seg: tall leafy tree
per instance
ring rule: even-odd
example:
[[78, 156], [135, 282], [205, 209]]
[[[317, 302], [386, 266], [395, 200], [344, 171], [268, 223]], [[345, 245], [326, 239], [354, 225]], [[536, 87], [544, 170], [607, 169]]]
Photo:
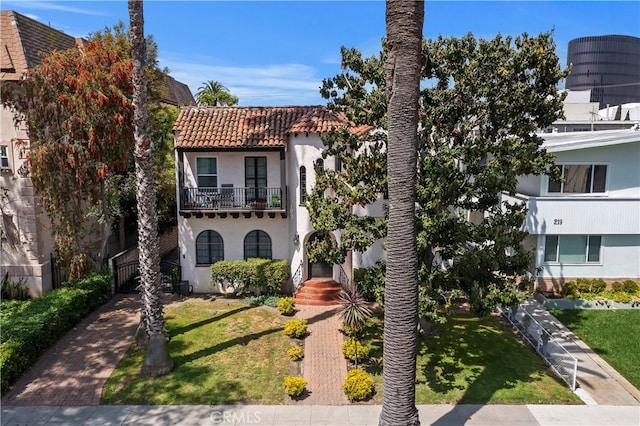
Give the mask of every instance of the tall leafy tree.
[[142, 318], [145, 324], [148, 337], [147, 350], [141, 373], [146, 376], [153, 377], [165, 375], [173, 369], [173, 361], [168, 352], [166, 328], [164, 318], [159, 264], [160, 260], [157, 227], [157, 219], [155, 215], [156, 198], [155, 198], [151, 132], [148, 114], [147, 96], [146, 54], [145, 49], [143, 7], [142, 0], [129, 0], [128, 5], [130, 20], [130, 32], [133, 68], [133, 95], [134, 117], [136, 190], [138, 217], [139, 268], [142, 286]]
[[[55, 52], [44, 58], [42, 64], [30, 70], [19, 84], [3, 83], [3, 102], [17, 110], [16, 120], [26, 122], [30, 142], [27, 171], [51, 219], [58, 255], [71, 278], [79, 278], [92, 268], [99, 268], [106, 253], [113, 215], [106, 200], [108, 196], [108, 177], [126, 170], [130, 161], [133, 144], [131, 90], [131, 64], [128, 54], [115, 38], [97, 38], [83, 44], [81, 48]], [[97, 260], [90, 255], [95, 252], [95, 242], [88, 237], [96, 234], [91, 228], [95, 223], [86, 219], [91, 209], [96, 213], [101, 229], [96, 233], [101, 235]]]
[[228, 88], [218, 81], [208, 80], [210, 81], [204, 82], [202, 86], [198, 88], [198, 92], [196, 94], [196, 98], [198, 105], [219, 106], [232, 106], [237, 104], [239, 100], [238, 98], [230, 93]]
[[[459, 38], [440, 38], [423, 42], [417, 160], [416, 214], [420, 316], [440, 320], [436, 312], [442, 293], [460, 289], [468, 295], [477, 314], [485, 314], [498, 302], [513, 303], [519, 295], [514, 285], [517, 279], [531, 270], [531, 254], [523, 245], [526, 234], [521, 228], [527, 212], [523, 204], [504, 201], [504, 195], [515, 194], [518, 176], [554, 174], [553, 157], [541, 148], [543, 140], [535, 131], [562, 117], [562, 95], [556, 86], [568, 73], [560, 68], [551, 33], [544, 33], [534, 37], [524, 34], [515, 38], [498, 36], [491, 40], [476, 39], [472, 34]], [[341, 264], [348, 250], [362, 252], [387, 233], [386, 218], [375, 219], [362, 217], [361, 207], [381, 202], [382, 194], [387, 192], [387, 105], [383, 67], [388, 51], [385, 41], [380, 56], [365, 58], [355, 49], [342, 49], [344, 72], [323, 82], [321, 92], [331, 107], [342, 111], [356, 124], [367, 124], [377, 129], [361, 139], [341, 130], [325, 138], [325, 155], [339, 156], [344, 168], [339, 172], [323, 170], [307, 200], [313, 226], [320, 232], [341, 232], [331, 247], [312, 247], [328, 259]]]
[[388, 139], [387, 152], [389, 207], [383, 349], [383, 369], [384, 389], [380, 425], [419, 425], [418, 411], [415, 405], [415, 388], [417, 343], [418, 297], [415, 207], [416, 195], [416, 176], [418, 109], [420, 85], [422, 28], [424, 17], [424, 5], [423, 1], [386, 0], [386, 18], [388, 55], [385, 62], [387, 97], [387, 117]]

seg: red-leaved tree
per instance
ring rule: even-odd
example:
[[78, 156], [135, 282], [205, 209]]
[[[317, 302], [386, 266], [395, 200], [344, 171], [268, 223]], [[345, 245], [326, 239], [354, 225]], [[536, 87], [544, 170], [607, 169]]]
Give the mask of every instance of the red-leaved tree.
[[[55, 52], [43, 58], [42, 64], [29, 70], [23, 81], [3, 85], [3, 103], [17, 110], [16, 120], [26, 122], [31, 147], [28, 153], [28, 172], [50, 218], [58, 255], [70, 278], [78, 278], [91, 269], [98, 269], [107, 250], [106, 242], [111, 231], [112, 216], [106, 201], [107, 194], [106, 181], [111, 174], [125, 171], [130, 164], [134, 144], [132, 124], [133, 109], [131, 99], [132, 85], [130, 53], [123, 49], [125, 45], [115, 37], [104, 37], [84, 43], [80, 48]], [[95, 220], [88, 220], [90, 211]]]

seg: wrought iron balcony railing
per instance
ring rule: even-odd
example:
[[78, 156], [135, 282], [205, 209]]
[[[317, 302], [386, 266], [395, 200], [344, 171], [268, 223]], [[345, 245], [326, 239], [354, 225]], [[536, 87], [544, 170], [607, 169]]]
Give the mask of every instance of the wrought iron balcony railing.
[[282, 188], [255, 187], [223, 187], [221, 188], [182, 188], [180, 192], [180, 210], [187, 211], [231, 211], [254, 210], [267, 210], [286, 211], [287, 206], [286, 199], [286, 190], [283, 194]]

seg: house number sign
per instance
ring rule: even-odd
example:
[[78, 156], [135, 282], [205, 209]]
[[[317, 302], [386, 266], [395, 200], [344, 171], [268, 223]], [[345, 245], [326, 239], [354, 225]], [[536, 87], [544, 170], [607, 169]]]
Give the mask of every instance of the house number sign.
[[554, 219], [553, 223], [555, 224], [553, 225], [561, 225], [563, 224], [563, 220], [561, 219]]

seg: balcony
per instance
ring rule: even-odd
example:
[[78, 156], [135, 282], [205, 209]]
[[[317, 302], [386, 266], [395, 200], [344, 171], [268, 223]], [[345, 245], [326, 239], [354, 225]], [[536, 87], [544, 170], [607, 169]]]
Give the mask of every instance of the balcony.
[[242, 215], [247, 218], [254, 216], [261, 218], [265, 215], [272, 218], [278, 214], [285, 219], [287, 215], [286, 189], [283, 193], [282, 188], [252, 187], [223, 187], [221, 188], [182, 188], [180, 192], [180, 210], [179, 214], [187, 219], [192, 216], [199, 218], [206, 216], [212, 218], [217, 216], [223, 218], [229, 216], [236, 218]]
[[640, 198], [629, 198], [573, 196], [567, 197], [529, 197], [522, 195], [514, 197], [504, 194], [502, 200], [511, 203], [526, 202], [528, 210], [525, 226], [527, 231], [532, 234], [575, 234], [579, 235], [632, 234], [640, 234]]

